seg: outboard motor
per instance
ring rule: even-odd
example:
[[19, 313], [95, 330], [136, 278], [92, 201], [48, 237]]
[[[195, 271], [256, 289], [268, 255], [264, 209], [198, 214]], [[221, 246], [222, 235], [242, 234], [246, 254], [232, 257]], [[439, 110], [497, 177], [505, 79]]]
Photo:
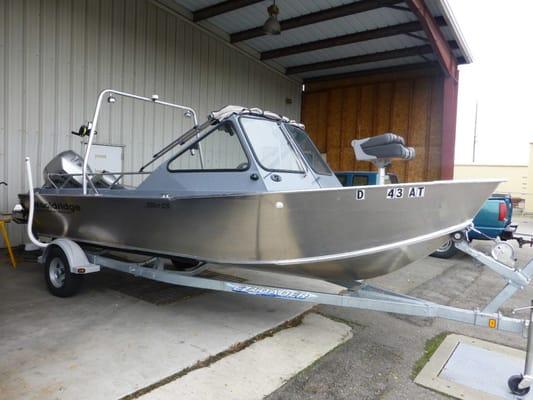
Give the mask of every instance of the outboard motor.
[[351, 143], [354, 149], [356, 159], [363, 161], [370, 161], [379, 169], [379, 179], [378, 184], [384, 184], [385, 178], [385, 168], [391, 164], [391, 159], [397, 159], [410, 160], [415, 158], [415, 148], [406, 146], [403, 137], [392, 133], [386, 133], [381, 135], [363, 139], [353, 140]]
[[[71, 150], [67, 150], [60, 153], [53, 158], [45, 167], [43, 171], [43, 176], [46, 187], [53, 187], [76, 188], [81, 187], [82, 185], [83, 157]], [[76, 176], [65, 176], [65, 174], [76, 174]], [[88, 166], [88, 173], [92, 172]]]
[[[82, 187], [83, 157], [71, 150], [67, 150], [58, 154], [46, 165], [43, 171], [43, 175], [45, 187], [78, 188]], [[104, 171], [95, 175], [89, 165], [87, 167], [88, 178], [96, 188], [123, 188], [123, 186], [117, 183], [117, 177]], [[74, 176], [66, 176], [66, 174], [74, 174]]]

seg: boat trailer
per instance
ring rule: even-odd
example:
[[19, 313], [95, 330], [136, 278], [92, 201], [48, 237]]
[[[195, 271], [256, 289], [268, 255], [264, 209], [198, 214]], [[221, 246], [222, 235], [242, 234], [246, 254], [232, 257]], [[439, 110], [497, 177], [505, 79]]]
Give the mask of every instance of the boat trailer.
[[168, 259], [157, 257], [138, 263], [107, 256], [105, 252], [85, 250], [72, 240], [61, 238], [54, 240], [45, 247], [38, 261], [44, 264], [53, 284], [60, 283], [67, 278], [80, 278], [84, 274], [98, 272], [102, 267], [131, 274], [135, 276], [176, 285], [233, 293], [312, 303], [377, 311], [421, 317], [441, 318], [496, 330], [521, 334], [527, 338], [527, 345], [525, 365], [523, 373], [511, 376], [507, 383], [512, 393], [522, 395], [528, 393], [533, 382], [533, 304], [513, 311], [530, 310], [529, 319], [521, 319], [504, 316], [498, 310], [516, 291], [524, 288], [530, 283], [533, 275], [533, 259], [522, 270], [510, 267], [497, 259], [494, 253], [490, 256], [470, 246], [465, 231], [456, 233], [450, 236], [458, 248], [501, 276], [508, 284], [482, 309], [471, 310], [448, 306], [409, 296], [372, 286], [362, 281], [355, 282], [355, 286], [337, 294], [282, 287], [276, 287], [223, 280], [199, 275], [206, 269], [215, 265], [205, 264], [191, 270], [182, 271], [168, 270]]

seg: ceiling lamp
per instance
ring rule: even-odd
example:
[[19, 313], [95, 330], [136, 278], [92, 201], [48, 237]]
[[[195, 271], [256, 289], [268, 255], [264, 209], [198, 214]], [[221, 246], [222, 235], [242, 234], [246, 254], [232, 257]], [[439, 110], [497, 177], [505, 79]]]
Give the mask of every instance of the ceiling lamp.
[[270, 5], [267, 9], [269, 16], [265, 22], [263, 26], [263, 30], [265, 34], [274, 35], [279, 35], [281, 31], [281, 27], [277, 17], [279, 13], [279, 9], [276, 5], [274, 0], [273, 5]]

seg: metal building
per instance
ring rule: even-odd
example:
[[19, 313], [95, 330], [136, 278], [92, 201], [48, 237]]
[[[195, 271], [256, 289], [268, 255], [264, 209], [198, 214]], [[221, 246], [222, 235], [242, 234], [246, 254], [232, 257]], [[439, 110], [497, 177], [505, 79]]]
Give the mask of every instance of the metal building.
[[[458, 64], [470, 61], [470, 55], [451, 12], [445, 0], [278, 0], [281, 35], [266, 35], [262, 29], [271, 0], [0, 0], [0, 181], [8, 181], [9, 187], [0, 187], [0, 211], [10, 210], [17, 200], [16, 195], [27, 189], [23, 167], [24, 156], [31, 156], [37, 185], [41, 183], [41, 169], [53, 155], [68, 148], [82, 152], [83, 146], [79, 138], [69, 133], [90, 119], [98, 91], [107, 87], [149, 95], [157, 93], [161, 98], [195, 107], [201, 116], [228, 103], [265, 108], [304, 122], [313, 138], [334, 169], [369, 168], [366, 164], [356, 164], [349, 143], [352, 139], [392, 130], [405, 135], [420, 155], [412, 165], [393, 165], [404, 179], [432, 179], [452, 177]], [[181, 115], [155, 114], [149, 109], [122, 103], [104, 118], [97, 142], [123, 146], [123, 170], [135, 169], [191, 122]], [[12, 241], [22, 243], [22, 229], [10, 226]]]

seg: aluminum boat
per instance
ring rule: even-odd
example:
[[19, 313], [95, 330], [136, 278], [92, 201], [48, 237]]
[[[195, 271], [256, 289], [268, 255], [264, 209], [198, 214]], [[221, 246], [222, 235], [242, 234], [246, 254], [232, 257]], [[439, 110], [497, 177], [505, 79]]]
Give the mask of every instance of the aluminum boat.
[[[195, 110], [191, 108], [158, 100], [158, 96], [144, 97], [108, 89], [100, 93], [92, 121], [75, 133], [88, 140], [84, 157], [70, 151], [60, 153], [44, 169], [44, 186], [35, 190], [33, 232], [41, 238], [68, 238], [83, 246], [92, 246], [166, 257], [192, 267], [207, 263], [298, 274], [344, 284], [389, 273], [431, 253], [448, 240], [451, 233], [467, 228], [485, 200], [496, 188], [500, 181], [441, 181], [343, 188], [310, 139], [302, 125], [274, 113], [252, 108], [229, 106], [210, 114], [204, 123], [198, 124]], [[123, 97], [184, 110], [193, 120], [193, 127], [165, 147], [135, 173], [115, 172], [93, 172], [88, 164], [100, 110], [106, 99], [112, 104]], [[413, 153], [397, 136], [389, 134], [355, 143], [356, 155], [381, 162], [380, 167], [391, 157], [411, 158]], [[24, 222], [29, 210], [29, 194], [20, 194], [21, 205], [17, 211], [18, 220]], [[140, 177], [138, 186], [129, 187], [124, 182], [130, 176]]]

